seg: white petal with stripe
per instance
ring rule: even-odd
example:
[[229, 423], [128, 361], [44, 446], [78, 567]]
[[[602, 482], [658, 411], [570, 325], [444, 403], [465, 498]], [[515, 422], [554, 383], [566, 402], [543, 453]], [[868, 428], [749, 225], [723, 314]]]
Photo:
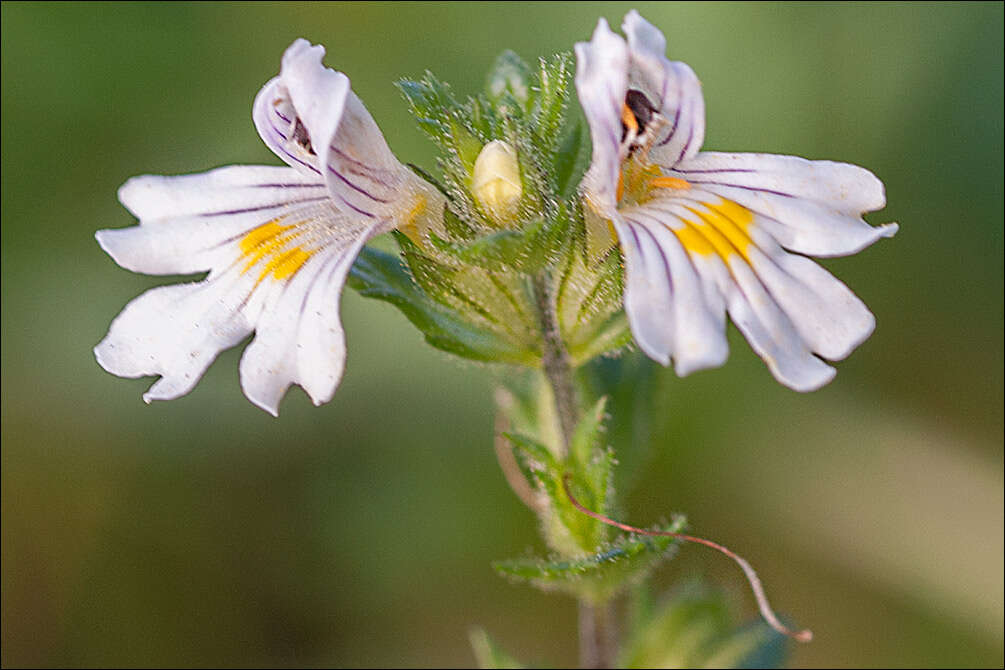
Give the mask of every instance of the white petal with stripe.
[[626, 269], [625, 309], [637, 343], [651, 357], [665, 365], [673, 359], [677, 373], [683, 376], [700, 369], [718, 366], [725, 362], [728, 352], [725, 331], [723, 302], [696, 270], [679, 242], [668, 230], [663, 213], [644, 211], [640, 209], [614, 220], [625, 257]]
[[619, 154], [622, 130], [621, 115], [627, 89], [628, 51], [624, 40], [612, 32], [606, 21], [601, 18], [589, 43], [576, 43], [577, 66], [576, 85], [582, 107], [590, 128], [592, 144], [591, 166], [584, 178], [584, 187], [593, 207], [600, 212], [613, 209], [617, 202], [616, 191], [622, 158]]
[[256, 126], [263, 140], [279, 157], [295, 168], [313, 172], [323, 178], [336, 204], [347, 213], [372, 218], [385, 217], [399, 205], [406, 191], [424, 191], [421, 181], [397, 161], [372, 117], [351, 89], [348, 77], [323, 65], [324, 48], [301, 39], [294, 42], [284, 55], [280, 75], [267, 83], [256, 98], [253, 114]]
[[232, 259], [240, 238], [256, 227], [274, 219], [287, 217], [296, 218], [301, 213], [314, 211], [320, 203], [330, 203], [325, 186], [316, 176], [309, 178], [290, 168], [246, 166], [231, 166], [200, 174], [180, 176], [142, 176], [131, 179], [118, 191], [121, 202], [140, 219], [140, 225], [128, 228], [97, 231], [98, 244], [123, 268], [147, 274], [186, 274], [210, 270]]
[[255, 331], [256, 336], [243, 355], [240, 368], [243, 391], [255, 404], [276, 415], [284, 392], [293, 384], [301, 384], [316, 405], [330, 400], [338, 384], [345, 360], [344, 334], [339, 320], [339, 299], [350, 267], [365, 243], [375, 235], [400, 226], [431, 225], [442, 212], [443, 196], [395, 160], [372, 118], [350, 89], [347, 76], [322, 66], [323, 48], [298, 39], [285, 53], [280, 75], [267, 83], [256, 98], [253, 115], [262, 140], [291, 167], [233, 166], [189, 176], [144, 176], [131, 179], [119, 190], [120, 201], [139, 218], [139, 226], [97, 232], [98, 243], [124, 268], [149, 274], [181, 274], [210, 271], [205, 281], [153, 289], [131, 302], [113, 323], [106, 338], [94, 349], [100, 365], [119, 376], [161, 375], [144, 397], [149, 400], [176, 398], [190, 391], [217, 355]]
[[[666, 365], [672, 358], [679, 374], [723, 363], [726, 356], [724, 312], [728, 314], [780, 382], [799, 391], [816, 389], [834, 377], [834, 370], [820, 359], [841, 360], [870, 335], [876, 322], [866, 306], [843, 284], [811, 260], [784, 250], [825, 257], [851, 254], [897, 231], [896, 224], [872, 227], [861, 216], [885, 206], [884, 186], [871, 172], [853, 165], [787, 156], [700, 152], [705, 130], [704, 102], [699, 81], [688, 65], [666, 59], [664, 35], [632, 9], [622, 22], [627, 41], [614, 34], [601, 19], [590, 43], [578, 45], [577, 89], [593, 138], [593, 162], [583, 183], [584, 196], [592, 211], [615, 226], [626, 263], [625, 306], [634, 337], [646, 354]], [[660, 117], [647, 122], [646, 131], [654, 134], [628, 146], [619, 144], [622, 109], [635, 113], [625, 97], [631, 88], [642, 92]]]
[[300, 384], [316, 406], [328, 402], [333, 396], [343, 372], [346, 351], [344, 332], [338, 317], [341, 292], [353, 261], [367, 240], [367, 235], [362, 235], [348, 248], [330, 248], [313, 256], [287, 284], [273, 286], [269, 303], [256, 324], [256, 336], [242, 354], [240, 366], [241, 383], [246, 395], [253, 403], [274, 415], [278, 415], [279, 402], [291, 384]]
[[622, 26], [627, 38], [631, 63], [629, 71], [629, 86], [643, 92], [664, 119], [664, 126], [656, 133], [651, 152], [652, 158], [663, 165], [672, 166], [695, 155], [703, 144], [705, 129], [705, 111], [700, 82], [691, 68], [683, 62], [668, 60], [665, 56], [666, 42], [661, 32], [632, 10], [626, 16]]
[[846, 255], [858, 252], [881, 238], [894, 236], [898, 228], [895, 223], [872, 227], [862, 219], [862, 213], [881, 209], [886, 205], [883, 185], [871, 172], [855, 165], [826, 161], [810, 161], [799, 157], [764, 154], [733, 154], [703, 152], [676, 166], [668, 173], [686, 180], [693, 185], [739, 203], [758, 215], [762, 227], [784, 247], [797, 252], [821, 257]]
[[[340, 379], [345, 359], [344, 335], [338, 317], [339, 297], [349, 268], [365, 242], [380, 228], [380, 224], [345, 216], [311, 184], [295, 179], [300, 175], [290, 168], [265, 169], [232, 167], [200, 175], [135, 178], [122, 189], [124, 202], [152, 217], [129, 229], [98, 231], [99, 242], [121, 266], [145, 273], [160, 274], [212, 270], [203, 282], [155, 288], [130, 303], [95, 350], [99, 362], [108, 371], [121, 376], [162, 375], [143, 399], [173, 399], [190, 391], [220, 351], [237, 344], [253, 330], [258, 333], [242, 359], [242, 386], [251, 401], [276, 415], [280, 399], [291, 383], [301, 384], [317, 405], [330, 399]], [[249, 177], [267, 180], [256, 185]]]

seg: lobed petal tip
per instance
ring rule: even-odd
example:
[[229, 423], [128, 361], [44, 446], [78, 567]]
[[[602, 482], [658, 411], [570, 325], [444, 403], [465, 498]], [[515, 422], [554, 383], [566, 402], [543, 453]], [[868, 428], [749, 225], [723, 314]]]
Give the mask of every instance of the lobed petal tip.
[[105, 339], [103, 340], [93, 347], [92, 351], [96, 361], [102, 369], [103, 369], [107, 372], [114, 374], [114, 371], [110, 368], [110, 363], [105, 353], [107, 348]]
[[677, 376], [683, 378], [693, 373], [708, 369], [712, 369], [720, 367], [724, 365], [728, 359], [729, 353], [728, 345], [723, 342], [724, 346], [712, 348], [703, 353], [700, 352], [696, 355], [675, 358], [674, 363], [674, 369]]
[[[251, 393], [245, 388], [245, 396], [252, 404], [271, 415], [274, 419], [279, 417], [279, 403], [286, 392], [281, 393], [278, 400], [274, 399], [270, 402], [270, 399], [258, 398], [255, 394]], [[242, 381], [242, 387], [244, 386]]]
[[818, 376], [802, 382], [790, 382], [782, 379], [778, 379], [783, 385], [794, 391], [801, 393], [809, 393], [818, 390], [832, 381], [835, 377], [837, 373], [836, 369], [830, 366], [826, 366], [825, 372]]
[[594, 32], [593, 40], [597, 40], [611, 42], [624, 43], [624, 38], [613, 31], [606, 19], [601, 18]]
[[664, 367], [669, 367], [671, 363], [671, 358], [668, 352], [653, 346], [636, 335], [635, 340], [638, 345], [647, 356]]
[[326, 52], [325, 47], [319, 44], [314, 46], [309, 40], [302, 38], [297, 38], [284, 52], [281, 62], [283, 69], [292, 65], [295, 59], [316, 60], [319, 65]]
[[105, 229], [96, 231], [95, 238], [101, 248], [116, 264], [125, 269], [135, 272], [144, 272], [138, 264], [130, 262], [130, 256], [128, 252], [128, 243], [124, 244], [122, 232], [134, 230], [135, 226], [130, 228], [116, 229]]
[[115, 233], [114, 229], [104, 229], [95, 232], [95, 239], [101, 249], [117, 263], [121, 265], [121, 264], [116, 256], [116, 247], [113, 241], [115, 238]]
[[134, 208], [141, 191], [143, 182], [147, 178], [144, 176], [135, 176], [130, 178], [120, 186], [117, 192], [117, 197], [120, 203], [135, 216], [139, 217]]
[[631, 9], [624, 17], [622, 23], [622, 29], [626, 34], [630, 34], [637, 26], [646, 29], [658, 30], [649, 22], [635, 9]]

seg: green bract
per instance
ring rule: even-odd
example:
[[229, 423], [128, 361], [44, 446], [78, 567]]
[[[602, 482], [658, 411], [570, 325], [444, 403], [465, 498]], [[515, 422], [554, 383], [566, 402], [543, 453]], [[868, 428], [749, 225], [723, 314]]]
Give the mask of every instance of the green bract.
[[[432, 345], [468, 359], [542, 367], [542, 329], [533, 282], [540, 281], [554, 298], [560, 333], [573, 367], [632, 342], [622, 308], [622, 261], [616, 246], [600, 259], [589, 260], [586, 254], [584, 220], [578, 185], [590, 158], [588, 134], [583, 131], [578, 111], [570, 110], [571, 58], [565, 53], [543, 61], [534, 70], [511, 51], [500, 55], [488, 76], [485, 94], [459, 101], [448, 86], [429, 73], [420, 80], [403, 80], [398, 84], [419, 126], [438, 146], [437, 177], [415, 167], [416, 172], [448, 195], [441, 224], [421, 233], [395, 232], [404, 266], [374, 251], [366, 250], [352, 269], [350, 284], [364, 295], [396, 304]], [[511, 208], [492, 210], [474, 189], [478, 158], [488, 145], [515, 155], [516, 167], [504, 194], [514, 200]]]

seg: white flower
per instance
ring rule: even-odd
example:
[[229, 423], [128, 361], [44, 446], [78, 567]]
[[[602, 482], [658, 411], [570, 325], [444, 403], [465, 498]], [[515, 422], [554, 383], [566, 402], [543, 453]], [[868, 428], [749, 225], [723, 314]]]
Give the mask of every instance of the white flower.
[[370, 237], [401, 227], [414, 234], [442, 212], [443, 196], [395, 159], [370, 114], [351, 90], [347, 76], [322, 66], [324, 49], [301, 39], [292, 44], [283, 55], [280, 75], [267, 83], [256, 97], [252, 116], [262, 140], [291, 167], [231, 166], [189, 176], [143, 176], [130, 179], [119, 191], [120, 200], [140, 221], [138, 226], [97, 232], [99, 245], [123, 268], [148, 274], [183, 274], [210, 271], [204, 281], [154, 288], [129, 303], [94, 350], [98, 361], [108, 372], [125, 377], [161, 375], [144, 396], [144, 401], [178, 398], [191, 390], [220, 351], [234, 346], [252, 332], [256, 335], [241, 357], [240, 376], [243, 391], [252, 402], [276, 416], [281, 398], [292, 383], [302, 386], [316, 405], [331, 400], [342, 374], [345, 356], [344, 335], [339, 316], [339, 298], [350, 266]]
[[838, 256], [851, 254], [897, 231], [895, 223], [871, 228], [860, 215], [886, 206], [883, 185], [871, 172], [853, 165], [766, 154], [735, 154], [699, 151], [704, 138], [704, 103], [698, 78], [686, 64], [666, 60], [664, 35], [633, 10], [622, 23], [627, 43], [601, 19], [590, 42], [577, 44], [577, 90], [590, 127], [593, 146], [592, 164], [584, 180], [590, 248], [603, 249], [618, 239], [626, 261], [625, 307], [635, 340], [647, 355], [667, 366], [672, 358], [678, 375], [723, 364], [728, 354], [725, 326], [726, 312], [780, 382], [798, 391], [816, 390], [836, 374], [822, 359], [841, 360], [865, 340], [874, 328], [874, 316], [847, 287], [803, 255]]

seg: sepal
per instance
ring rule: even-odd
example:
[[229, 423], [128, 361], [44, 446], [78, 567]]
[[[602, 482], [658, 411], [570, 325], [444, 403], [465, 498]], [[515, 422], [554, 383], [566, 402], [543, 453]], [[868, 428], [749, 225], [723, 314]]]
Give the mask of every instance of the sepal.
[[550, 264], [558, 263], [568, 245], [568, 235], [572, 224], [562, 208], [554, 218], [538, 218], [520, 230], [506, 230], [494, 232], [460, 242], [453, 242], [430, 234], [430, 243], [438, 251], [462, 263], [473, 265], [491, 271], [507, 269], [531, 275]]
[[456, 310], [434, 300], [415, 283], [398, 258], [392, 255], [366, 247], [354, 263], [350, 274], [349, 285], [365, 297], [377, 298], [394, 304], [423, 334], [428, 343], [435, 347], [465, 358], [479, 361], [508, 363], [534, 366], [539, 357], [531, 348], [516, 343], [483, 326], [470, 323]]

